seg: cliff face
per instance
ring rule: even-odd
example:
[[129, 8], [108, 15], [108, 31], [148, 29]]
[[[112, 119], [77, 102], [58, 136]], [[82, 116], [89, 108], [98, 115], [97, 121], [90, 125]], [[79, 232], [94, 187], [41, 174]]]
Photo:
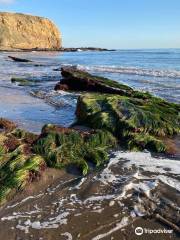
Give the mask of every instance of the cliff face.
[[39, 49], [56, 50], [61, 48], [61, 36], [59, 31], [57, 27], [49, 20], [45, 18], [15, 13], [6, 13], [2, 12], [4, 13], [0, 13], [0, 50], [8, 50], [23, 49], [21, 50], [30, 49]]

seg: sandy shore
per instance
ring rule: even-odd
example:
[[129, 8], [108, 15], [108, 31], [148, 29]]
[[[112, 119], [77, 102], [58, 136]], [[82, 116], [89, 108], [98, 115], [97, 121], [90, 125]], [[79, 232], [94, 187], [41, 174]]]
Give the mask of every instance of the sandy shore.
[[[144, 179], [138, 182], [138, 176], [135, 168], [129, 171], [121, 169], [122, 163], [113, 165], [97, 173], [93, 173], [86, 177], [82, 178], [80, 176], [62, 171], [51, 169], [47, 169], [40, 180], [27, 187], [23, 192], [19, 194], [12, 200], [7, 203], [0, 211], [0, 240], [8, 239], [11, 240], [28, 240], [32, 239], [51, 240], [69, 240], [73, 239], [92, 240], [106, 239], [117, 240], [155, 239], [160, 240], [169, 239], [179, 239], [179, 235], [168, 226], [156, 220], [149, 214], [155, 207], [151, 201], [147, 199], [146, 191], [139, 193], [135, 189], [130, 187], [133, 183], [143, 187]], [[169, 191], [169, 199], [173, 197], [174, 202], [179, 200], [174, 191], [166, 186], [166, 191], [163, 190], [165, 186], [161, 184], [150, 190], [153, 198], [160, 192], [161, 197], [168, 197]], [[170, 230], [172, 233], [163, 233], [155, 234], [145, 233], [146, 229], [157, 230]], [[143, 228], [144, 233], [140, 237], [134, 233], [137, 227]], [[171, 213], [170, 209], [162, 206], [163, 209]], [[116, 182], [111, 180], [117, 176]], [[110, 168], [113, 173], [107, 172]], [[141, 200], [139, 206], [137, 199]], [[117, 177], [121, 171], [121, 176]]]

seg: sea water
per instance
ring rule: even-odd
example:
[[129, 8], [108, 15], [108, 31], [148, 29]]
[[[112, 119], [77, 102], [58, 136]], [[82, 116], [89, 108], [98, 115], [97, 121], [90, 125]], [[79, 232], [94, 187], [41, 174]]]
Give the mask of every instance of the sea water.
[[[40, 52], [10, 53], [0, 52], [0, 116], [8, 118], [17, 122], [20, 127], [36, 132], [40, 132], [42, 126], [47, 123], [59, 124], [65, 126], [69, 126], [75, 119], [75, 114], [76, 102], [78, 97], [78, 93], [54, 92], [54, 86], [61, 79], [61, 75], [60, 71], [53, 71], [62, 66], [67, 66], [76, 65], [80, 69], [89, 71], [91, 73], [110, 78], [128, 85], [136, 89], [144, 91], [148, 91], [156, 95], [173, 102], [180, 102], [180, 49], [161, 49], [149, 50], [146, 49], [142, 50], [122, 50], [102, 52], [94, 51], [65, 53], [55, 52]], [[31, 86], [21, 86], [11, 83], [11, 77], [19, 77], [36, 80]], [[26, 63], [14, 62], [8, 58], [8, 55], [30, 59], [32, 63]]]

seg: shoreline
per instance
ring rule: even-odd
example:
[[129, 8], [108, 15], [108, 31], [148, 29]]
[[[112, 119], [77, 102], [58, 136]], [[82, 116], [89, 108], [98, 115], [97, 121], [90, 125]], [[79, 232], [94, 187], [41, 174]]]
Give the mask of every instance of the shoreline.
[[41, 52], [79, 52], [83, 51], [81, 52], [88, 51], [97, 51], [101, 52], [106, 51], [104, 52], [111, 51], [109, 52], [113, 51], [117, 51], [116, 49], [96, 48], [98, 47], [82, 47], [76, 48], [72, 47], [71, 49], [71, 47], [69, 48], [52, 49], [36, 49], [38, 48], [30, 49], [12, 49], [14, 48], [10, 49], [0, 49], [0, 52], [34, 52], [32, 51]]
[[[164, 219], [173, 224], [177, 227], [178, 215], [176, 215], [178, 199], [177, 183], [178, 179], [178, 168], [174, 167], [178, 159], [171, 159], [157, 158], [146, 151], [141, 139], [137, 138], [135, 144], [135, 152], [129, 152], [126, 145], [125, 151], [112, 152], [116, 144], [132, 142], [135, 137], [141, 134], [140, 130], [146, 120], [151, 119], [151, 115], [146, 115], [145, 109], [151, 107], [151, 113], [160, 116], [165, 112], [168, 120], [173, 113], [173, 122], [177, 118], [176, 109], [178, 105], [153, 96], [149, 93], [137, 91], [128, 86], [103, 77], [95, 76], [72, 67], [61, 69], [63, 78], [55, 87], [59, 90], [80, 92], [76, 112], [80, 126], [89, 126], [90, 128], [77, 129], [65, 128], [50, 124], [44, 126], [40, 135], [18, 129], [12, 122], [5, 121], [1, 122], [1, 159], [5, 160], [1, 169], [2, 173], [8, 173], [3, 184], [3, 190], [0, 196], [5, 195], [7, 202], [3, 204], [0, 213], [1, 220], [0, 229], [4, 229], [3, 234], [0, 238], [13, 238], [16, 233], [19, 237], [30, 236], [37, 238], [59, 239], [64, 236], [71, 236], [76, 239], [98, 239], [103, 233], [105, 237], [112, 236], [115, 240], [119, 240], [119, 236], [130, 237], [134, 232], [134, 226], [140, 226], [165, 229], [169, 229], [166, 224], [157, 222]], [[142, 111], [141, 126], [132, 128], [129, 122], [120, 122], [128, 132], [129, 139], [115, 134], [118, 121], [114, 121], [112, 116], [120, 118], [121, 114], [126, 117], [131, 116], [133, 106], [135, 113]], [[158, 118], [153, 117], [152, 122], [160, 124], [161, 133], [169, 134], [169, 128], [173, 137], [176, 130], [176, 124], [168, 126], [163, 124], [166, 118]], [[156, 129], [149, 127], [150, 131], [154, 138], [145, 139], [160, 152], [165, 150], [158, 137]], [[28, 79], [14, 78], [13, 82], [23, 85], [32, 84], [34, 80]], [[173, 235], [162, 235], [162, 239], [168, 239], [172, 236], [176, 239], [175, 230]], [[146, 136], [150, 122], [149, 120], [144, 131]], [[156, 219], [156, 214], [160, 215], [161, 219]], [[136, 152], [139, 146], [142, 152]], [[147, 104], [144, 109], [138, 108]], [[116, 156], [108, 155], [109, 151]], [[58, 176], [58, 172], [62, 174], [62, 178]], [[152, 110], [151, 104], [156, 104]], [[156, 113], [154, 109], [162, 110]], [[125, 105], [125, 109], [118, 108]], [[67, 170], [65, 174], [62, 168]], [[8, 179], [12, 180], [9, 185]], [[162, 203], [159, 208], [158, 202]], [[106, 114], [110, 112], [110, 117]], [[47, 179], [44, 183], [43, 178]], [[136, 239], [136, 235], [132, 236]]]

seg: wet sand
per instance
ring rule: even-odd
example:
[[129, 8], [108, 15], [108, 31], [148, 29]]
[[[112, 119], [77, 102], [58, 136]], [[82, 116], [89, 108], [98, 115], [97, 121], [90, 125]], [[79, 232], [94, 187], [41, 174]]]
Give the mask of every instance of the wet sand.
[[[149, 171], [144, 171], [130, 164], [125, 158], [118, 160], [118, 157], [113, 157], [105, 168], [97, 172], [93, 172], [86, 177], [68, 173], [62, 170], [47, 169], [43, 175], [39, 182], [35, 182], [1, 208], [0, 215], [0, 239], [19, 240], [29, 239], [54, 240], [69, 240], [73, 239], [88, 240], [110, 239], [114, 240], [159, 239], [157, 240], [179, 239], [178, 233], [173, 230], [173, 233], [147, 234], [146, 233], [138, 237], [135, 233], [135, 228], [140, 227], [148, 229], [161, 229], [172, 230], [172, 228], [156, 220], [154, 216], [158, 213], [177, 225], [180, 219], [178, 208], [180, 204], [179, 192], [169, 185], [157, 180], [159, 175], [153, 174]], [[163, 170], [159, 167], [160, 172]]]

